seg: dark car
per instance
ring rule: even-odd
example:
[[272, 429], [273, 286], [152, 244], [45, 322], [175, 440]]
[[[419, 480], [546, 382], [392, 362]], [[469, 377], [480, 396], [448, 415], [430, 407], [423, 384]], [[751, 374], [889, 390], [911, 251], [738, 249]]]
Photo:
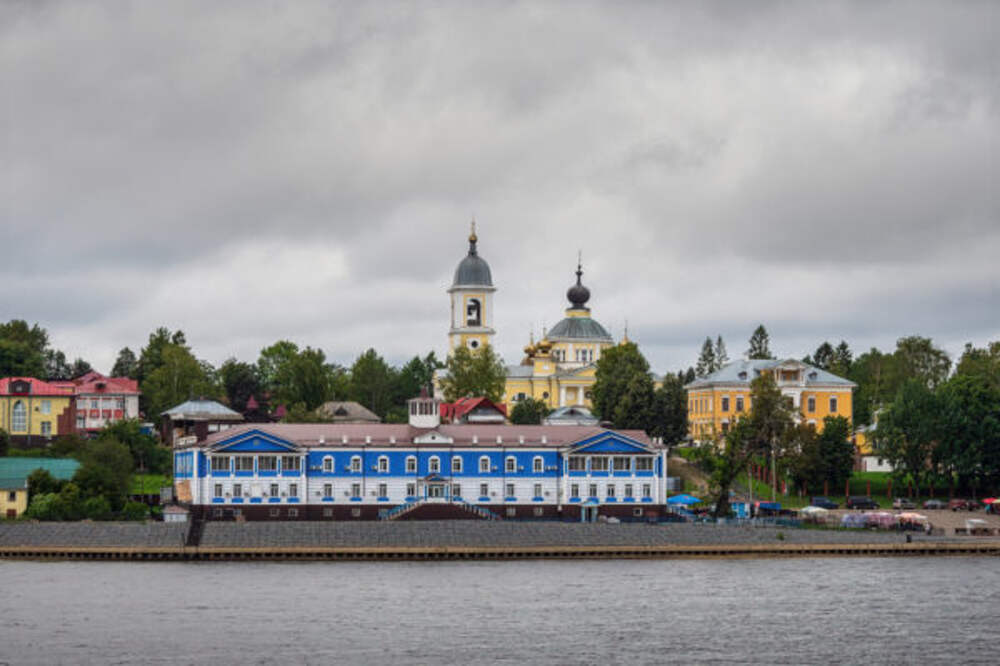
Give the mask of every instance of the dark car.
[[973, 511], [979, 508], [979, 504], [973, 500], [955, 498], [950, 500], [948, 503], [947, 508], [953, 511], [965, 510], [969, 511]]
[[810, 504], [813, 506], [825, 509], [836, 509], [840, 506], [825, 496], [816, 496], [811, 498]]
[[929, 499], [923, 503], [923, 508], [933, 510], [939, 510], [947, 508], [947, 505], [944, 501], [936, 499]]
[[846, 507], [849, 509], [876, 509], [880, 508], [877, 502], [875, 502], [872, 498], [865, 496], [851, 496], [847, 498]]
[[893, 509], [902, 510], [915, 509], [916, 507], [914, 502], [908, 498], [895, 498], [893, 502]]

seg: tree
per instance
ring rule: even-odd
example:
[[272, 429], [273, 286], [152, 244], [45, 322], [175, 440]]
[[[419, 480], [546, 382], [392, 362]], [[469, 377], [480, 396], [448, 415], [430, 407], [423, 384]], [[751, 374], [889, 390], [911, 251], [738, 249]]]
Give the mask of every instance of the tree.
[[834, 350], [828, 370], [834, 374], [841, 377], [846, 377], [850, 372], [853, 361], [853, 355], [846, 341], [842, 340]]
[[854, 465], [854, 446], [849, 440], [851, 426], [849, 421], [841, 416], [826, 416], [824, 420], [823, 430], [817, 438], [821, 463], [821, 472], [823, 480], [828, 480], [833, 487], [838, 488], [843, 486], [853, 473]]
[[394, 400], [394, 391], [396, 379], [396, 373], [374, 349], [370, 348], [356, 359], [350, 370], [350, 394], [353, 399], [366, 407], [383, 419]]
[[82, 507], [83, 514], [88, 520], [100, 521], [109, 520], [112, 516], [112, 512], [110, 504], [105, 496], [95, 496], [84, 500]]
[[937, 395], [940, 407], [940, 442], [932, 454], [932, 460], [942, 473], [941, 477], [948, 480], [957, 479], [961, 486], [975, 490], [985, 488], [995, 491], [1000, 489], [1000, 389], [991, 382], [988, 375], [980, 374], [958, 374], [940, 387]]
[[326, 416], [316, 409], [310, 409], [302, 402], [297, 402], [287, 406], [285, 414], [281, 419], [281, 423], [320, 423], [331, 422], [332, 418]]
[[53, 477], [51, 473], [47, 470], [39, 468], [30, 473], [27, 478], [27, 483], [29, 504], [33, 496], [59, 492], [63, 483]]
[[714, 354], [715, 358], [715, 369], [718, 370], [725, 366], [730, 360], [727, 353], [726, 346], [721, 335], [718, 335], [715, 344]]
[[698, 378], [704, 378], [716, 370], [716, 359], [713, 344], [710, 338], [706, 337], [701, 350], [699, 358], [696, 365], [695, 371]]
[[506, 369], [501, 359], [488, 343], [475, 350], [470, 350], [463, 346], [457, 347], [450, 356], [445, 364], [446, 374], [441, 378], [440, 385], [446, 401], [452, 402], [462, 397], [470, 396], [485, 397], [493, 402], [499, 402], [504, 394], [506, 382]]
[[261, 350], [257, 363], [259, 380], [265, 391], [272, 394], [278, 392], [277, 377], [280, 368], [286, 365], [298, 356], [299, 350], [296, 344], [287, 340], [281, 340]]
[[36, 323], [30, 328], [25, 320], [13, 319], [6, 323], [0, 324], [0, 377], [15, 376], [46, 377], [46, 352], [48, 345], [48, 333]]
[[921, 379], [911, 379], [902, 386], [894, 401], [881, 414], [875, 436], [875, 451], [881, 457], [889, 461], [895, 469], [897, 478], [907, 476], [918, 486], [927, 478], [934, 449], [941, 438], [941, 426], [940, 422], [941, 408], [938, 396]]
[[812, 357], [811, 364], [821, 369], [826, 370], [830, 368], [834, 355], [834, 349], [831, 344], [825, 340], [816, 350]]
[[1000, 341], [989, 342], [987, 348], [977, 348], [968, 342], [956, 368], [956, 376], [976, 376], [984, 378], [986, 382], [995, 388], [1000, 389]]
[[159, 366], [144, 378], [141, 386], [147, 406], [147, 414], [154, 419], [171, 407], [190, 399], [202, 396], [212, 398], [217, 397], [219, 392], [209, 367], [196, 359], [185, 346], [169, 343], [159, 350]]
[[107, 499], [111, 507], [116, 510], [123, 506], [130, 486], [134, 462], [127, 446], [110, 438], [91, 440], [82, 455], [81, 465], [74, 474], [73, 481], [87, 497], [102, 495]]
[[510, 420], [512, 424], [523, 425], [536, 425], [541, 424], [542, 420], [548, 415], [550, 411], [546, 402], [529, 397], [516, 403], [510, 413]]
[[690, 366], [684, 374], [683, 383], [685, 384], [689, 384], [693, 382], [697, 379], [697, 375], [695, 369]]
[[258, 366], [238, 361], [234, 358], [229, 358], [219, 367], [218, 374], [229, 405], [233, 409], [241, 413], [245, 412], [248, 400], [252, 396], [262, 399], [262, 387], [258, 372]]
[[173, 333], [164, 327], [158, 327], [149, 337], [147, 345], [141, 351], [136, 370], [135, 378], [141, 383], [163, 364], [163, 352], [168, 346], [181, 347], [187, 350], [186, 339], [183, 332], [179, 330]]
[[910, 336], [898, 339], [895, 355], [896, 359], [896, 369], [899, 374], [900, 383], [913, 379], [924, 382], [929, 388], [935, 388], [946, 380], [950, 371], [951, 362], [946, 352], [933, 346], [932, 339], [916, 336]]
[[788, 461], [788, 471], [795, 485], [812, 489], [821, 488], [825, 477], [825, 469], [818, 436], [815, 428], [811, 425], [803, 423], [794, 425], [786, 430], [784, 444], [785, 450], [789, 452]]
[[598, 417], [610, 421], [615, 421], [618, 407], [634, 377], [641, 376], [649, 378], [649, 365], [634, 342], [628, 342], [604, 350], [596, 363], [595, 382], [591, 392], [593, 410]]
[[405, 407], [405, 401], [419, 395], [422, 389], [426, 388], [430, 394], [433, 389], [433, 379], [435, 371], [443, 367], [432, 350], [423, 358], [415, 356], [399, 370], [397, 378], [397, 386], [395, 403]]
[[111, 372], [112, 377], [125, 377], [137, 379], [138, 375], [138, 367], [139, 361], [135, 354], [130, 348], [126, 346], [119, 351], [117, 358]]
[[853, 421], [855, 425], [866, 425], [872, 423], [875, 412], [884, 404], [891, 400], [897, 389], [893, 383], [895, 360], [891, 354], [886, 354], [873, 347], [867, 352], [858, 357], [852, 364], [846, 377], [858, 385], [854, 395], [853, 408]]
[[680, 378], [667, 372], [664, 376], [661, 386], [655, 390], [652, 424], [649, 434], [655, 437], [661, 437], [664, 444], [670, 445], [680, 442], [685, 439], [688, 429], [687, 406], [687, 394], [683, 383]]
[[66, 359], [65, 354], [61, 351], [50, 349], [45, 350], [45, 378], [50, 381], [59, 380], [68, 380], [73, 377], [71, 368]]
[[70, 369], [70, 374], [71, 378], [79, 377], [93, 371], [92, 367], [88, 362], [81, 358], [76, 358]]
[[98, 435], [98, 439], [107, 439], [121, 443], [127, 446], [135, 465], [135, 471], [146, 472], [161, 474], [169, 473], [171, 464], [170, 453], [165, 447], [159, 445], [155, 437], [142, 431], [141, 422], [137, 419], [123, 419], [107, 425]]
[[629, 380], [624, 392], [615, 406], [612, 421], [613, 427], [620, 429], [633, 429], [649, 431], [653, 428], [655, 421], [655, 414], [654, 410], [655, 394], [654, 383], [649, 373], [636, 373]]
[[749, 348], [747, 353], [748, 359], [773, 359], [774, 357], [769, 348], [769, 335], [762, 323], [754, 331], [749, 341]]

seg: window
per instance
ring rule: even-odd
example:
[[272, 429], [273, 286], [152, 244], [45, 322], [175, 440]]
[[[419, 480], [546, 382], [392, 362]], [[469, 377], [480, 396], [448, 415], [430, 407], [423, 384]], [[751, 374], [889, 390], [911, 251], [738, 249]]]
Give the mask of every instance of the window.
[[406, 493], [407, 497], [412, 497], [416, 495], [416, 483], [406, 483]]
[[361, 498], [361, 484], [357, 483], [353, 483], [351, 486], [351, 498]]
[[233, 497], [242, 497], [242, 484], [237, 483], [233, 485]]
[[651, 498], [651, 484], [642, 484], [642, 494], [643, 498]]
[[583, 456], [570, 456], [569, 458], [568, 467], [569, 471], [586, 471], [586, 458]]
[[579, 498], [579, 484], [571, 484], [570, 489], [570, 496], [573, 498]]
[[606, 497], [610, 498], [615, 497], [616, 492], [616, 488], [614, 484], [608, 484], [606, 487]]
[[643, 456], [641, 457], [635, 457], [635, 471], [653, 471], [653, 458], [648, 456]]
[[323, 484], [323, 498], [332, 498], [333, 492], [333, 484]]
[[524, 401], [526, 398], [526, 394], [523, 392], [518, 392], [515, 398], [516, 401]]
[[452, 473], [461, 473], [463, 469], [463, 462], [461, 456], [453, 456], [451, 460], [451, 469]]
[[488, 484], [480, 484], [480, 489], [479, 493], [481, 497], [485, 497], [488, 496], [489, 492], [489, 488]]
[[297, 456], [282, 456], [282, 467], [283, 471], [300, 471], [300, 458]]
[[44, 421], [40, 423], [41, 427], [41, 436], [51, 436], [52, 432], [52, 425], [50, 421]]
[[9, 491], [8, 494], [8, 501], [11, 502], [15, 502], [17, 498], [17, 491]]
[[288, 492], [290, 497], [298, 497], [298, 484], [293, 483], [289, 485], [289, 490]]
[[811, 413], [815, 412], [816, 408], [816, 403], [815, 396], [809, 396], [807, 400], [807, 410]]
[[99, 409], [99, 400], [97, 399], [91, 399], [90, 404], [90, 408], [93, 409]]
[[457, 498], [461, 497], [462, 493], [461, 492], [461, 484], [452, 484], [451, 493], [452, 497]]
[[829, 410], [830, 412], [835, 414], [838, 409], [838, 400], [836, 396], [831, 396], [829, 400], [830, 409]]
[[272, 517], [279, 517], [280, 515], [280, 509], [276, 508], [271, 508], [269, 511], [269, 516]]
[[607, 471], [609, 467], [609, 460], [607, 457], [603, 457], [595, 456], [590, 459], [592, 471]]
[[417, 473], [417, 460], [415, 456], [408, 456], [406, 459], [406, 473]]
[[728, 412], [729, 410], [730, 400], [729, 396], [723, 396], [721, 399], [721, 412]]
[[260, 456], [258, 459], [258, 469], [262, 472], [273, 472], [277, 470], [277, 456]]
[[26, 408], [22, 401], [16, 401], [13, 407], [11, 421], [12, 427], [12, 431], [17, 432], [22, 432], [27, 429]]
[[352, 456], [350, 464], [350, 471], [356, 473], [361, 472], [361, 460], [360, 456]]
[[477, 298], [469, 298], [466, 305], [467, 313], [467, 326], [481, 326], [481, 301]]
[[214, 487], [214, 497], [219, 498], [223, 497], [223, 488], [222, 484], [215, 484]]
[[535, 483], [533, 487], [533, 497], [537, 498], [542, 496], [542, 484]]
[[633, 516], [636, 517], [642, 517], [644, 513], [644, 509], [640, 507], [635, 507], [633, 510]]
[[40, 410], [42, 414], [51, 414], [51, 400], [41, 400]]
[[389, 460], [387, 456], [380, 456], [378, 459], [378, 472], [383, 473], [389, 473]]
[[506, 484], [506, 496], [509, 497], [514, 497], [515, 493], [515, 486], [513, 483], [510, 483]]
[[634, 498], [633, 488], [633, 484], [625, 484], [624, 489], [624, 498]]
[[541, 517], [544, 515], [544, 511], [543, 507], [538, 506], [533, 508], [533, 515], [536, 517]]
[[537, 474], [537, 473], [541, 473], [544, 471], [544, 467], [543, 458], [539, 456], [533, 457], [533, 472]]
[[324, 472], [328, 473], [333, 472], [334, 466], [334, 459], [330, 456], [326, 456], [323, 460], [323, 464], [322, 468]]
[[383, 498], [388, 497], [387, 483], [380, 483], [378, 486], [378, 497]]
[[479, 460], [479, 473], [489, 473], [491, 469], [490, 461], [488, 456], [481, 456]]
[[279, 490], [279, 486], [276, 482], [270, 485], [269, 490], [269, 496], [274, 497], [279, 497], [280, 494]]
[[597, 484], [589, 484], [588, 489], [588, 496], [596, 498], [597, 496], [597, 491], [598, 487]]
[[736, 398], [736, 412], [744, 412], [744, 399], [741, 395]]
[[516, 517], [516, 508], [514, 507], [507, 507], [506, 510], [506, 516], [509, 517]]
[[298, 509], [294, 508], [290, 508], [289, 510], [288, 508], [288, 515], [290, 518], [294, 518], [298, 516]]
[[513, 473], [517, 471], [517, 466], [515, 457], [509, 455], [505, 460], [505, 471], [508, 473]]
[[245, 472], [252, 472], [254, 468], [254, 460], [253, 456], [235, 456], [235, 470], [238, 472], [242, 471]]
[[615, 456], [613, 459], [613, 466], [615, 471], [622, 471], [626, 472], [631, 471], [631, 460], [629, 457], [621, 456]]
[[429, 460], [429, 473], [440, 473], [440, 459], [436, 456], [432, 456]]
[[333, 509], [331, 508], [324, 508], [323, 511], [323, 517], [328, 518], [332, 518], [333, 516]]
[[83, 415], [77, 415], [76, 420], [76, 425], [77, 429], [84, 429], [86, 425], [86, 417]]

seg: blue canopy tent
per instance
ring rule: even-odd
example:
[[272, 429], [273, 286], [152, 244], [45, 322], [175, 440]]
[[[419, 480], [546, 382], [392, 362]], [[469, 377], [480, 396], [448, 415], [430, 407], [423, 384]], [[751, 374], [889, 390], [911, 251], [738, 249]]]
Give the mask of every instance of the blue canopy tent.
[[698, 498], [688, 494], [682, 494], [667, 498], [667, 503], [673, 505], [686, 505], [697, 504], [702, 501]]

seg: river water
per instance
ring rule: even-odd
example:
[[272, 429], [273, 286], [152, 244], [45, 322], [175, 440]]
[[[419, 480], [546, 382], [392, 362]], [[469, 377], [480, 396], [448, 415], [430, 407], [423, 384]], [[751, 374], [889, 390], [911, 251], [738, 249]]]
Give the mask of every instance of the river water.
[[997, 663], [1000, 658], [1000, 559], [957, 556], [953, 558], [845, 558], [813, 559], [397, 563], [133, 563], [0, 561], [4, 609], [0, 627], [0, 661], [13, 664], [168, 663], [199, 664], [411, 664], [734, 663], [804, 664], [833, 663]]

